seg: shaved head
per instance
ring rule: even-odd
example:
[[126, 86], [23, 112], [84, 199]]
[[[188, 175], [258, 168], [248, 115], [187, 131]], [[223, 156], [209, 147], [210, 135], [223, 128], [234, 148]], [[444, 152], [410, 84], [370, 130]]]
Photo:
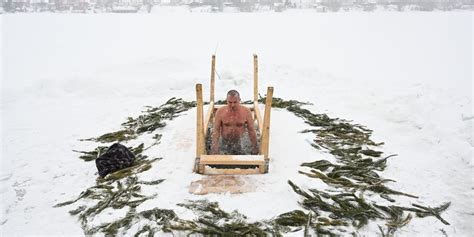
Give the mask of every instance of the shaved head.
[[230, 97], [234, 97], [236, 96], [240, 98], [240, 95], [238, 91], [236, 90], [230, 90], [230, 92], [229, 90], [227, 94], [228, 98], [230, 95]]

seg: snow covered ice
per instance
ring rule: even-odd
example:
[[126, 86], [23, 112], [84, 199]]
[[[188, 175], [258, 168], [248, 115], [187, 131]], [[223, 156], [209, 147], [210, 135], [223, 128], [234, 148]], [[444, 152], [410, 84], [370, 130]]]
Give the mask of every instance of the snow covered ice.
[[[53, 208], [54, 204], [75, 198], [80, 192], [93, 185], [97, 176], [95, 164], [83, 162], [73, 150], [93, 149], [95, 145], [78, 140], [117, 130], [127, 117], [138, 115], [146, 105], [158, 106], [172, 97], [195, 100], [194, 84], [203, 83], [205, 99], [208, 94], [211, 56], [215, 52], [217, 59], [216, 99], [224, 99], [228, 89], [238, 89], [243, 100], [252, 99], [252, 53], [259, 54], [260, 94], [268, 86], [275, 86], [275, 97], [313, 102], [305, 108], [362, 124], [373, 130], [373, 140], [386, 142], [383, 148], [384, 154], [399, 154], [389, 160], [383, 176], [398, 181], [390, 184], [392, 188], [420, 196], [417, 202], [434, 206], [451, 200], [451, 207], [442, 214], [452, 225], [446, 226], [434, 217], [415, 218], [405, 227], [396, 232], [396, 236], [444, 236], [442, 229], [450, 236], [473, 236], [473, 123], [472, 94], [473, 16], [472, 12], [350, 13], [317, 14], [312, 12], [213, 14], [176, 11], [171, 14], [8, 14], [0, 16], [2, 31], [1, 129], [0, 232], [2, 236], [49, 235], [79, 236], [84, 234], [76, 217], [69, 215], [68, 208]], [[253, 192], [238, 194], [209, 194], [204, 197], [220, 204], [225, 211], [237, 210], [253, 220], [259, 220], [300, 208], [297, 203], [300, 197], [286, 183], [290, 179], [309, 189], [317, 182], [299, 174], [300, 163], [319, 158], [330, 159], [330, 155], [313, 149], [307, 142], [312, 140], [311, 135], [298, 132], [309, 127], [286, 110], [273, 109], [270, 138], [270, 174], [244, 177], [256, 186]], [[141, 176], [147, 179], [167, 179], [151, 192], [159, 194], [155, 199], [144, 203], [143, 209], [156, 207], [175, 209], [181, 217], [189, 214], [175, 205], [186, 199], [197, 200], [203, 197], [187, 193], [189, 184], [202, 176], [192, 173], [195, 152], [195, 110], [190, 110], [164, 127], [161, 144], [146, 152], [164, 158]], [[380, 234], [376, 224], [370, 224], [358, 231], [363, 237]], [[115, 212], [99, 221], [109, 221], [124, 214]], [[400, 198], [401, 202], [409, 204], [411, 200]]]

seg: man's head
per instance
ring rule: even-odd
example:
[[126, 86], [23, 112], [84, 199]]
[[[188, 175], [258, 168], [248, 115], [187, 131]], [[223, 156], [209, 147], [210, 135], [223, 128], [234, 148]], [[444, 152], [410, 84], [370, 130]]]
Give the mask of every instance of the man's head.
[[240, 96], [238, 91], [234, 90], [230, 90], [227, 94], [227, 104], [231, 110], [234, 110], [239, 106], [240, 102]]

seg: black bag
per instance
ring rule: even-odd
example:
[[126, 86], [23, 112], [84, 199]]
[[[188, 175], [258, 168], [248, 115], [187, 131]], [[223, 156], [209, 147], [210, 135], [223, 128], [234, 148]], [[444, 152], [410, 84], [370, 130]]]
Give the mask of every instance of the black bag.
[[129, 149], [120, 143], [116, 143], [109, 147], [109, 148], [106, 152], [96, 159], [96, 166], [101, 177], [105, 177], [108, 174], [124, 168], [129, 167], [133, 164], [135, 157], [133, 153]]

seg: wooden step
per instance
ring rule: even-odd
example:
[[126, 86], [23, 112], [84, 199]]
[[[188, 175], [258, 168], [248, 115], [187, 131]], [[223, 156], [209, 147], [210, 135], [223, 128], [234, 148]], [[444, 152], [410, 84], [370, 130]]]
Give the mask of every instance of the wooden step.
[[[254, 173], [257, 171], [259, 173], [265, 173], [265, 160], [263, 155], [201, 155], [199, 163], [199, 173], [204, 174], [206, 173], [206, 166], [211, 166], [214, 168], [209, 172], [214, 173], [216, 169], [219, 169], [219, 166], [225, 167], [224, 174], [233, 174]], [[251, 167], [246, 170], [245, 166]], [[235, 172], [233, 173], [233, 167], [235, 167]], [[253, 170], [251, 166], [255, 166]]]

